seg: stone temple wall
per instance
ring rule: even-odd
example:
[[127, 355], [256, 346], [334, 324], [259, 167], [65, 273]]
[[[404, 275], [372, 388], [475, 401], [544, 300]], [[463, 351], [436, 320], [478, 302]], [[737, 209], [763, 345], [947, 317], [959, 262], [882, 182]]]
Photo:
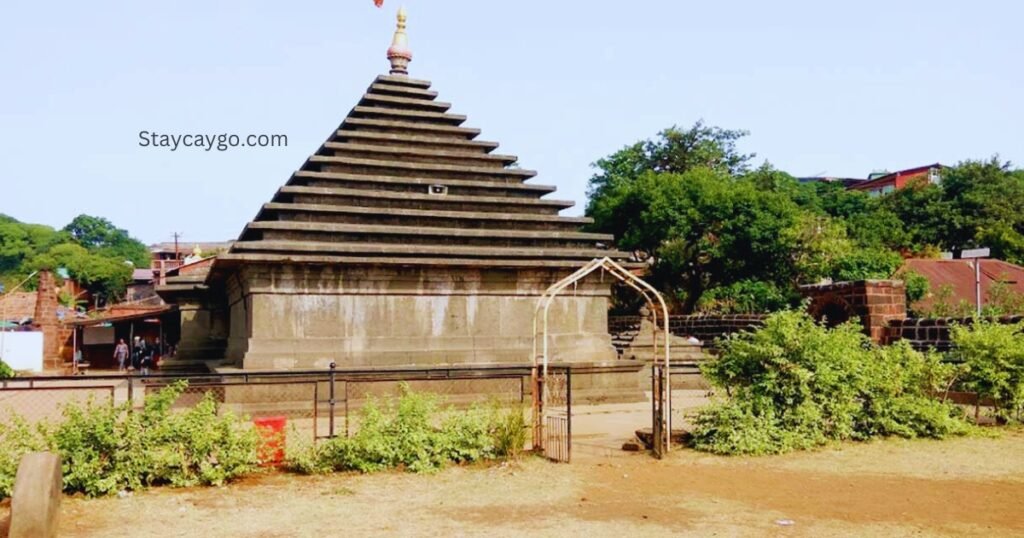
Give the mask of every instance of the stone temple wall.
[[[244, 369], [289, 369], [326, 368], [332, 361], [343, 367], [492, 363], [526, 363], [531, 360], [533, 314], [538, 297], [551, 284], [563, 276], [564, 270], [471, 269], [447, 267], [324, 267], [289, 265], [251, 265], [240, 268], [238, 278], [227, 278], [230, 327], [227, 356]], [[606, 328], [610, 281], [594, 277], [572, 288], [554, 302], [549, 314], [550, 356], [553, 362], [606, 362], [617, 358]]]

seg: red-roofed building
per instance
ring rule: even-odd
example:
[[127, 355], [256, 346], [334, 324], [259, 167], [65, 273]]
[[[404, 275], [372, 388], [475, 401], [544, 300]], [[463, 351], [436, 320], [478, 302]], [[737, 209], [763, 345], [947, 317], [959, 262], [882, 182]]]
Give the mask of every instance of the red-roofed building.
[[[928, 296], [910, 306], [917, 312], [931, 311], [940, 299], [953, 307], [964, 303], [973, 307], [976, 303], [975, 263], [981, 262], [981, 292], [982, 304], [988, 304], [990, 289], [998, 282], [1002, 282], [1010, 291], [1024, 295], [1024, 267], [994, 259], [958, 259], [954, 260], [936, 259], [907, 259], [901, 271], [913, 271], [923, 276], [929, 281], [930, 287]], [[944, 286], [949, 288], [948, 298], [939, 296]]]
[[925, 181], [931, 183], [939, 183], [941, 179], [940, 173], [943, 165], [936, 163], [884, 174], [849, 186], [849, 190], [856, 190], [865, 191], [874, 196], [886, 194], [902, 188], [914, 181]]

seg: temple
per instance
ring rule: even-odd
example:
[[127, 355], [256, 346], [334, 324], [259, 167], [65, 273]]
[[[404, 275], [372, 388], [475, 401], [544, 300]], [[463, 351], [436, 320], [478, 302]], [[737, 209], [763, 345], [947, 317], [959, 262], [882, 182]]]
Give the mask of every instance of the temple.
[[[377, 77], [341, 124], [243, 229], [237, 241], [202, 273], [173, 276], [158, 291], [165, 299], [178, 304], [182, 319], [179, 360], [225, 359], [219, 364], [250, 370], [326, 368], [332, 361], [340, 367], [361, 367], [454, 364], [530, 363], [536, 301], [548, 286], [595, 257], [625, 258], [623, 253], [608, 249], [612, 236], [580, 231], [589, 219], [559, 215], [574, 203], [547, 198], [556, 188], [529, 182], [537, 173], [519, 167], [517, 157], [497, 153], [498, 143], [477, 140], [480, 130], [464, 126], [466, 116], [450, 113], [451, 104], [439, 100], [429, 81], [410, 78], [405, 12], [400, 10], [394, 41], [388, 51], [391, 73]], [[611, 280], [596, 274], [556, 301], [549, 326], [556, 361], [605, 364], [617, 358], [606, 326]]]

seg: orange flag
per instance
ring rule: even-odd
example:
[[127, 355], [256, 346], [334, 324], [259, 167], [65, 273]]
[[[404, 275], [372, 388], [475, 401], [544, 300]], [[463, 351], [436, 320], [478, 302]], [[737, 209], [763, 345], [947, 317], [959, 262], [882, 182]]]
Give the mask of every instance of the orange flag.
[[379, 8], [382, 7], [383, 3], [384, 0], [374, 0], [374, 2], [375, 6]]

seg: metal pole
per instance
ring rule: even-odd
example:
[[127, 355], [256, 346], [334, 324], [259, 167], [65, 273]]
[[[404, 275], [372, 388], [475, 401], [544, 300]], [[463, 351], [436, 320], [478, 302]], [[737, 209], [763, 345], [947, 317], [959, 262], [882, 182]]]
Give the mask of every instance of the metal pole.
[[330, 369], [329, 374], [329, 380], [330, 384], [329, 389], [329, 407], [330, 411], [329, 420], [329, 437], [334, 438], [335, 416], [335, 373], [336, 363], [332, 361], [329, 366]]
[[566, 443], [566, 462], [569, 463], [571, 459], [572, 437], [572, 390], [571, 367], [567, 367], [566, 372], [566, 390], [567, 412]]
[[975, 277], [976, 309], [977, 316], [980, 318], [982, 314], [982, 303], [981, 280], [981, 258], [974, 259]]
[[543, 452], [545, 448], [544, 437], [544, 415], [547, 411], [544, 408], [544, 379], [540, 372], [539, 366], [532, 367], [533, 387], [534, 430], [534, 450], [540, 449]]
[[319, 383], [316, 381], [313, 382], [313, 393], [314, 391], [313, 400], [313, 442], [314, 444], [319, 440], [318, 419], [319, 397]]
[[658, 366], [656, 361], [651, 368], [651, 385], [652, 399], [651, 414], [652, 436], [651, 447], [654, 448], [654, 438], [658, 435], [657, 428], [658, 417], [657, 400], [659, 397], [656, 381]]
[[345, 383], [345, 430], [346, 438], [350, 437], [350, 421], [349, 417], [350, 411], [349, 402], [350, 394], [349, 390], [350, 380], [346, 380]]

